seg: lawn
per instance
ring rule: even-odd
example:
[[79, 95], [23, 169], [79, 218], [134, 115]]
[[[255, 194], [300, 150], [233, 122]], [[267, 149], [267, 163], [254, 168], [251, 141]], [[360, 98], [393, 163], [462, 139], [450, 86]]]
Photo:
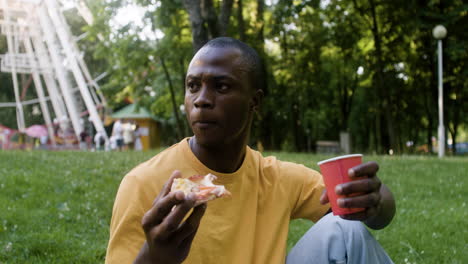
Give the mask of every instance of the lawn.
[[[102, 263], [105, 255], [113, 200], [121, 179], [125, 173], [138, 163], [147, 159], [156, 153], [115, 152], [111, 153], [75, 152], [48, 152], [40, 151], [26, 152], [12, 151], [8, 152], [0, 151], [0, 263]], [[396, 263], [468, 263], [468, 193], [467, 188], [468, 158], [446, 158], [441, 160], [435, 157], [399, 156], [365, 156], [364, 161], [375, 160], [380, 164], [381, 170], [378, 176], [392, 189], [397, 200], [397, 215], [392, 224], [383, 231], [372, 231]], [[281, 159], [301, 163], [316, 169], [316, 162], [329, 156], [289, 153], [269, 153]], [[292, 222], [288, 242], [289, 249], [311, 225], [307, 220], [297, 220]]]

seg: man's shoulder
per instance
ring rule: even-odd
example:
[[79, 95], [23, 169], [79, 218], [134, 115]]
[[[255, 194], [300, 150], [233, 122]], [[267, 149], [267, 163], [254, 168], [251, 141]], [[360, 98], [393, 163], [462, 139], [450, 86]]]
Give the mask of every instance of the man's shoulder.
[[313, 170], [309, 168], [302, 164], [289, 161], [283, 160], [278, 159], [276, 156], [267, 156], [263, 157], [262, 155], [262, 167], [267, 168], [274, 167], [280, 170], [301, 170], [299, 171], [306, 170]]
[[281, 177], [286, 176], [292, 176], [290, 177], [296, 176], [301, 177], [307, 175], [315, 174], [319, 174], [318, 172], [302, 164], [278, 159], [277, 157], [272, 155], [270, 156], [263, 156], [260, 152], [254, 151], [256, 157], [257, 156], [260, 163], [260, 167], [263, 172], [270, 175], [273, 174]]

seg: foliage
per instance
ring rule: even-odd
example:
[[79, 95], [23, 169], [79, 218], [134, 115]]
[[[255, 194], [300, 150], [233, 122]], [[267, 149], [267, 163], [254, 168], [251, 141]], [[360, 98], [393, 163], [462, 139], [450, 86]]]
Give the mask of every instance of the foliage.
[[[337, 140], [340, 131], [351, 132], [355, 150], [385, 152], [391, 149], [397, 152], [410, 152], [416, 150], [404, 147], [407, 141], [412, 141], [414, 145], [431, 144], [432, 136], [436, 134], [437, 114], [437, 90], [435, 44], [430, 32], [438, 22], [450, 28], [445, 51], [446, 62], [445, 79], [446, 124], [452, 137], [457, 138], [457, 132], [466, 122], [467, 105], [462, 103], [467, 91], [466, 76], [466, 33], [463, 26], [466, 22], [467, 6], [460, 1], [389, 1], [385, 2], [370, 0], [292, 1], [276, 1], [270, 2], [246, 0], [235, 2], [226, 25], [228, 35], [242, 39], [254, 46], [265, 60], [268, 74], [268, 87], [261, 120], [257, 120], [251, 142], [261, 141], [267, 149], [288, 148], [292, 150], [314, 150], [316, 140]], [[147, 16], [153, 29], [165, 33], [150, 53], [156, 58], [164, 58], [170, 77], [176, 85], [175, 96], [177, 104], [182, 104], [184, 73], [191, 55], [191, 43], [196, 50], [206, 37], [216, 37], [211, 13], [223, 17], [222, 5], [229, 5], [230, 1], [209, 1], [197, 11], [194, 7], [199, 1], [174, 1], [137, 1], [140, 5], [148, 8]], [[149, 99], [144, 93], [140, 101], [152, 105], [153, 111], [168, 118], [175, 118], [170, 106], [167, 85], [161, 85], [165, 78], [159, 67], [155, 66], [154, 74], [160, 81], [152, 86], [157, 92], [157, 98]], [[128, 36], [129, 44], [125, 36], [116, 41], [131, 47], [140, 41]], [[123, 84], [121, 77], [128, 78], [126, 69], [112, 78], [116, 84]], [[128, 63], [128, 68], [138, 72], [146, 71], [145, 67], [135, 67]], [[130, 94], [137, 97], [139, 93], [131, 89]], [[134, 87], [140, 87], [144, 84], [134, 83]], [[288, 127], [285, 133], [279, 127]], [[203, 21], [196, 26], [193, 21]]]
[[[0, 151], [0, 245], [0, 263], [96, 263], [103, 262], [109, 234], [109, 226], [114, 198], [123, 175], [139, 163], [152, 157], [157, 152], [88, 152]], [[391, 225], [385, 229], [373, 233], [396, 263], [466, 263], [468, 259], [466, 254], [468, 233], [466, 227], [468, 221], [466, 196], [468, 195], [466, 173], [468, 169], [466, 158], [437, 159], [428, 157], [408, 156], [399, 157], [369, 156], [365, 160], [376, 160], [380, 165], [379, 177], [391, 188], [397, 200], [397, 215]], [[300, 163], [318, 170], [316, 162], [329, 157], [297, 153], [275, 152], [264, 155], [274, 155], [283, 160]], [[292, 246], [312, 224], [302, 219], [291, 222], [287, 248]]]
[[[437, 101], [437, 65], [436, 42], [431, 33], [434, 25], [443, 24], [448, 28], [448, 36], [444, 41], [444, 117], [447, 135], [454, 141], [466, 140], [464, 130], [468, 125], [468, 104], [464, 103], [468, 94], [467, 41], [468, 5], [461, 0], [436, 1], [432, 0], [417, 1], [337, 0], [279, 0], [275, 1], [253, 0], [175, 0], [101, 0], [87, 2], [93, 12], [96, 23], [88, 27], [71, 11], [65, 14], [75, 35], [87, 32], [87, 37], [80, 41], [80, 47], [85, 50], [86, 60], [95, 74], [107, 71], [107, 77], [100, 82], [111, 107], [117, 109], [130, 101], [145, 106], [159, 116], [168, 120], [175, 139], [191, 134], [179, 106], [183, 105], [185, 72], [194, 50], [211, 38], [225, 34], [242, 40], [254, 46], [266, 63], [267, 87], [261, 118], [255, 121], [251, 142], [262, 142], [266, 149], [285, 149], [301, 151], [313, 151], [317, 140], [337, 140], [341, 131], [350, 132], [354, 151], [386, 153], [391, 149], [396, 153], [417, 152], [420, 145], [432, 146], [433, 137], [437, 135], [438, 118]], [[136, 5], [147, 10], [141, 25], [133, 23], [117, 27], [110, 22], [129, 4]], [[0, 86], [0, 95], [11, 101], [10, 84]], [[156, 35], [152, 37], [145, 37], [141, 34], [148, 25]], [[2, 118], [13, 124], [12, 115], [2, 111]]]

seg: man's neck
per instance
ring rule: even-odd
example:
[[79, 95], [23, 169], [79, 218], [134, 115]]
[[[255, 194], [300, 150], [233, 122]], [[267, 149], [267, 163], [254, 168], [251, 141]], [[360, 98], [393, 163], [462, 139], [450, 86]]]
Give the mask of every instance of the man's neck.
[[189, 139], [189, 145], [191, 149], [194, 154], [205, 166], [214, 171], [222, 173], [230, 173], [234, 172], [239, 169], [243, 162], [245, 156], [246, 150], [246, 139], [243, 140], [243, 142], [235, 142], [231, 144], [220, 147], [210, 147], [202, 146], [197, 143], [195, 136], [194, 136]]

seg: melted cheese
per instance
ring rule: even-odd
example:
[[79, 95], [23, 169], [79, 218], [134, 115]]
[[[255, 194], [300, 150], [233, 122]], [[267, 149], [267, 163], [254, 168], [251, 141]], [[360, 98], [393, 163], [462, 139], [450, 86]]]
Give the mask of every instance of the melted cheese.
[[198, 185], [195, 183], [187, 179], [179, 178], [175, 179], [171, 187], [171, 192], [178, 191], [183, 191], [185, 195], [189, 194], [191, 192], [197, 192], [198, 190]]

